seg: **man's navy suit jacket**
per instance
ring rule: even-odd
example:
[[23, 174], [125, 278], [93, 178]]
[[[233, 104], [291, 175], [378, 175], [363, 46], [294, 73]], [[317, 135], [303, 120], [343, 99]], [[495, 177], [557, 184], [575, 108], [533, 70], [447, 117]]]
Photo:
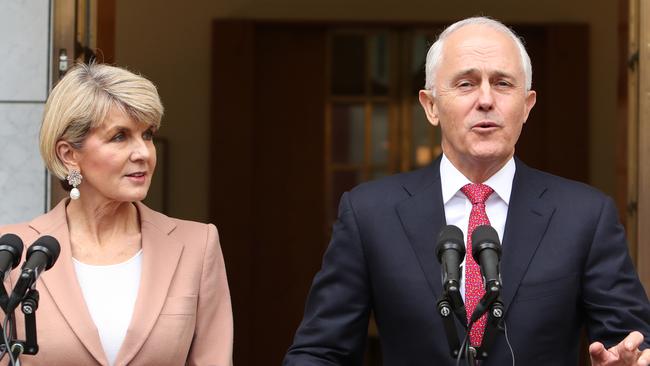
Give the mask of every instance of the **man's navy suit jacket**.
[[[437, 234], [446, 223], [442, 197], [438, 158], [430, 167], [363, 184], [342, 196], [337, 220], [321, 269], [315, 277], [306, 305], [304, 317], [283, 365], [361, 365], [370, 313], [374, 313], [379, 332], [384, 365], [453, 365], [441, 319], [435, 308], [442, 291], [441, 270], [435, 252]], [[577, 365], [580, 328], [585, 324], [589, 341], [599, 340], [608, 347], [618, 343], [632, 330], [639, 330], [647, 337], [650, 333], [650, 305], [629, 256], [623, 227], [619, 222], [613, 200], [589, 186], [535, 170], [516, 160], [516, 169], [502, 244], [501, 273], [503, 283], [502, 298], [506, 308], [505, 323], [517, 365]], [[511, 356], [503, 331], [497, 337], [485, 366], [512, 364]], [[464, 337], [464, 330], [458, 326], [460, 336]]]

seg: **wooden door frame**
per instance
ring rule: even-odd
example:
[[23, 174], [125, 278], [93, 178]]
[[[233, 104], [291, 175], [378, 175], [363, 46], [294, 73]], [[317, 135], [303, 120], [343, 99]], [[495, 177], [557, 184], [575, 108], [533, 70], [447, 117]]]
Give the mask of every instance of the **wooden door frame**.
[[650, 221], [650, 2], [642, 0], [629, 0], [629, 7], [630, 12], [629, 21], [629, 61], [630, 67], [628, 77], [629, 102], [628, 108], [628, 237], [639, 275], [646, 289], [650, 289]]
[[[78, 1], [72, 0], [58, 0], [52, 2], [52, 21], [53, 35], [51, 43], [51, 74], [50, 86], [54, 88], [60, 77], [59, 67], [61, 62], [60, 57], [63, 51], [67, 57], [67, 68], [73, 67], [75, 60], [77, 29], [77, 17], [78, 9], [82, 5], [90, 7], [92, 19], [97, 24], [89, 24], [94, 29], [85, 31], [90, 33], [93, 38], [92, 43], [96, 48], [95, 52], [99, 55], [98, 62], [112, 64], [115, 59], [115, 32], [116, 0], [93, 0], [81, 5]], [[69, 194], [60, 186], [58, 177], [49, 174], [48, 200], [51, 208]]]

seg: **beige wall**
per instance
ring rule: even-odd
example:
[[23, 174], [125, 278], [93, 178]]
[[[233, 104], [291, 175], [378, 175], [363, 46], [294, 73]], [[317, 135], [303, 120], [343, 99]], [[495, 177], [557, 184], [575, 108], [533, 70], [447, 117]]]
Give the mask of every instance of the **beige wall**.
[[[208, 183], [211, 53], [211, 21], [216, 18], [351, 20], [406, 20], [440, 22], [448, 22], [472, 15], [489, 15], [507, 23], [548, 22], [584, 22], [591, 26], [590, 56], [590, 109], [591, 128], [590, 141], [590, 167], [592, 184], [613, 196], [615, 189], [614, 173], [617, 64], [617, 17], [618, 7], [616, 1], [564, 0], [528, 1], [519, 0], [479, 1], [363, 0], [204, 0], [188, 1], [118, 0], [116, 24], [116, 63], [142, 73], [158, 85], [166, 110], [160, 135], [170, 141], [170, 193], [169, 210], [175, 216], [203, 220], [208, 216]], [[566, 88], [580, 88], [580, 85], [567, 85]]]

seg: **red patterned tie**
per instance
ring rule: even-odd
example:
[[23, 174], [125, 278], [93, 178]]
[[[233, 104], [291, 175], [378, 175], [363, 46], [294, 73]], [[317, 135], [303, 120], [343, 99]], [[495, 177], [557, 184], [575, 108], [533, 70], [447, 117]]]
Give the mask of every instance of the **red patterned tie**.
[[[474, 310], [482, 297], [485, 293], [480, 268], [473, 258], [471, 237], [475, 228], [481, 225], [490, 225], [485, 208], [485, 202], [489, 196], [493, 193], [493, 189], [488, 186], [481, 184], [468, 184], [460, 189], [468, 198], [472, 204], [468, 227], [468, 233], [465, 263], [465, 304], [468, 322]], [[486, 316], [485, 314], [475, 322], [470, 331], [470, 341], [472, 346], [480, 346], [482, 341], [486, 323]]]

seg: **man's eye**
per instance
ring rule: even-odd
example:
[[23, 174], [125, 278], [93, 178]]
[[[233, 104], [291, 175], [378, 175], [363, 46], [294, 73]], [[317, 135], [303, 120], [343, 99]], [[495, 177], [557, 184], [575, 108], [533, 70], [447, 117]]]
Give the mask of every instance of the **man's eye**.
[[500, 80], [498, 81], [497, 81], [496, 85], [500, 87], [509, 87], [513, 85], [509, 82], [504, 80]]
[[475, 83], [469, 80], [462, 80], [464, 81], [460, 81], [456, 84], [456, 88], [462, 91], [467, 91], [471, 90], [475, 87]]

